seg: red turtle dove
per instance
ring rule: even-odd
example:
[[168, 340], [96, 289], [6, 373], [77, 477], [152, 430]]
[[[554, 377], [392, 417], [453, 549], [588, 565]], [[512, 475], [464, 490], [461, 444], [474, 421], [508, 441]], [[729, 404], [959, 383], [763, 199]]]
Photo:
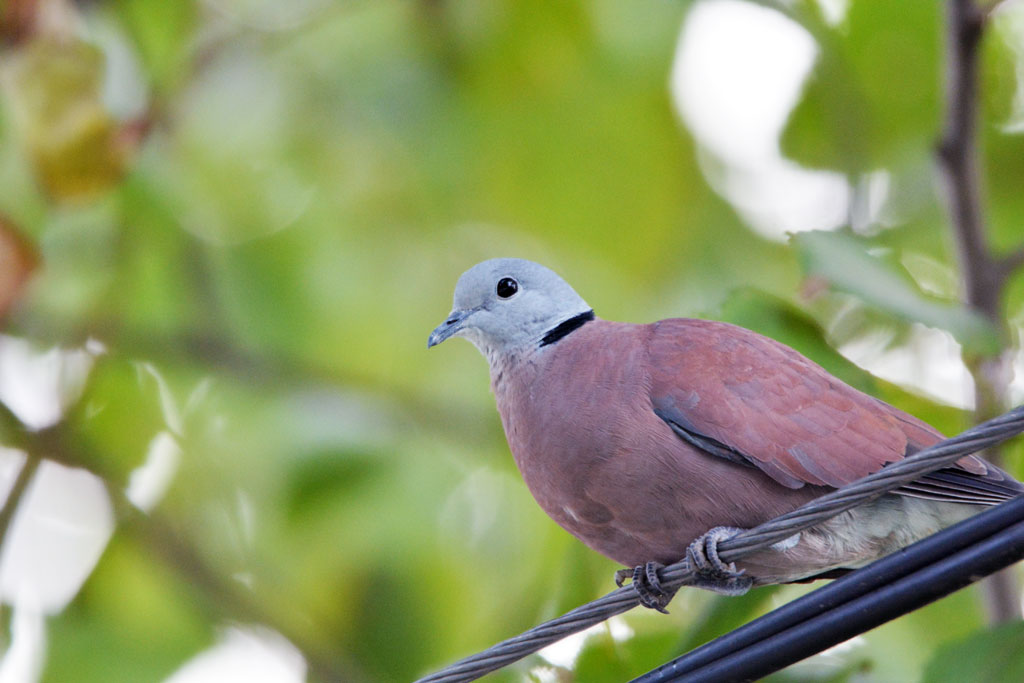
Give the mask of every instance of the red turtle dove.
[[589, 305], [558, 275], [537, 263], [507, 258], [484, 261], [462, 275], [455, 288], [453, 312], [430, 335], [428, 347], [458, 335], [471, 341], [488, 360], [492, 387], [511, 452], [531, 493], [550, 518], [593, 549], [636, 570], [633, 579], [646, 605], [661, 609], [670, 597], [658, 593], [656, 566], [688, 557], [704, 570], [697, 585], [724, 593], [739, 594], [752, 585], [795, 581], [836, 574], [868, 563], [987, 507], [1022, 493], [1024, 487], [994, 466], [973, 455], [742, 560], [739, 570], [717, 560], [716, 541], [785, 513], [828, 491], [854, 481], [943, 438], [933, 427], [840, 381], [793, 349], [759, 334], [730, 324], [694, 319], [669, 319], [645, 325], [598, 320]]

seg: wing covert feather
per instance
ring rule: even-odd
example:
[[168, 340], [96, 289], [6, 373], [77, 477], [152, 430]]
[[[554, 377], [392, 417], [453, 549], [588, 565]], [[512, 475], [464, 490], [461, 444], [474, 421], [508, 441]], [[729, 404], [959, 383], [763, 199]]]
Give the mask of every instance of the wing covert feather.
[[[671, 425], [677, 434], [712, 440], [736, 459], [745, 460], [785, 486], [795, 489], [807, 484], [841, 487], [942, 439], [943, 435], [927, 424], [841, 382], [797, 352], [769, 338], [729, 324], [705, 320], [672, 319], [653, 324], [648, 348], [651, 373], [651, 398], [654, 411]], [[973, 475], [1002, 477], [971, 455], [957, 462], [958, 469]]]

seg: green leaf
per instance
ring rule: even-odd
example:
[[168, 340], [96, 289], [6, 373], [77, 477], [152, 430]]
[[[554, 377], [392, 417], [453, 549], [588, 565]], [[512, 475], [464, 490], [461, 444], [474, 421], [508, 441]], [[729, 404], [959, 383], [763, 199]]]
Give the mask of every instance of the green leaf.
[[1017, 683], [1024, 679], [1024, 648], [1020, 647], [1024, 639], [1024, 623], [1017, 622], [981, 631], [969, 637], [943, 647], [926, 667], [922, 683], [960, 683], [967, 681], [974, 683]]
[[806, 275], [824, 278], [836, 289], [858, 297], [867, 304], [908, 322], [916, 322], [949, 331], [967, 350], [979, 353], [991, 353], [999, 350], [998, 332], [978, 314], [958, 304], [923, 295], [907, 278], [896, 273], [890, 267], [868, 252], [860, 241], [847, 234], [815, 231], [796, 235], [792, 241], [798, 250]]
[[940, 116], [939, 96], [940, 78], [941, 2], [887, 2], [883, 0], [857, 0], [851, 3], [845, 19], [838, 27], [808, 26], [818, 41], [821, 52], [809, 82], [786, 127], [781, 140], [783, 153], [800, 163], [858, 173], [884, 166], [903, 165], [908, 155], [930, 154], [931, 143], [938, 131]]
[[190, 0], [182, 0], [178, 2], [149, 2], [145, 0], [115, 0], [112, 10], [116, 18], [134, 40], [136, 49], [146, 68], [146, 77], [160, 90], [174, 84], [189, 75], [190, 53], [194, 48], [197, 13], [196, 4]]
[[123, 177], [129, 157], [125, 140], [119, 138], [117, 123], [103, 102], [101, 89], [105, 66], [105, 56], [97, 48], [84, 42], [72, 41], [38, 40], [11, 59], [9, 95], [38, 180], [52, 198], [62, 200], [82, 200], [111, 189]]
[[333, 500], [343, 499], [358, 490], [373, 484], [371, 480], [385, 475], [391, 462], [368, 452], [340, 449], [330, 449], [320, 453], [311, 454], [301, 459], [289, 471], [285, 491], [285, 506], [288, 517], [297, 521], [312, 510]]

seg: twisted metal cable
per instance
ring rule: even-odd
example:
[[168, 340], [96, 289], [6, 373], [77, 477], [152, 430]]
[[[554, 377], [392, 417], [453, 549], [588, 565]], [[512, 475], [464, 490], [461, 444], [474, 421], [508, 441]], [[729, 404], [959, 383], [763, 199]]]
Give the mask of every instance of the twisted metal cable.
[[[733, 562], [774, 544], [843, 512], [917, 479], [930, 472], [951, 465], [960, 458], [997, 444], [1024, 431], [1024, 406], [1019, 406], [1010, 412], [976, 426], [956, 436], [938, 443], [846, 486], [824, 495], [792, 511], [723, 541], [717, 546], [723, 562]], [[519, 660], [561, 639], [630, 609], [639, 603], [634, 589], [628, 585], [483, 651], [459, 661], [442, 670], [419, 679], [416, 683], [458, 683], [475, 680], [483, 675]], [[659, 573], [663, 587], [671, 591], [692, 581], [694, 575], [685, 559], [662, 569]]]

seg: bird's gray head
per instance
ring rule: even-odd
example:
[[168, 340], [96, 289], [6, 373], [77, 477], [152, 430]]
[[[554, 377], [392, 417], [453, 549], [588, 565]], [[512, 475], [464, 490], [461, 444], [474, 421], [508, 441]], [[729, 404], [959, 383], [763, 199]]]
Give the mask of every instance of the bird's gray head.
[[[428, 341], [428, 348], [454, 336], [462, 336], [471, 341], [492, 363], [503, 354], [532, 346], [542, 346], [558, 337], [561, 330], [572, 329], [593, 317], [590, 307], [569, 285], [550, 269], [524, 259], [500, 258], [481, 262], [464, 273], [457, 282], [454, 295], [453, 309], [445, 321], [432, 332]], [[567, 326], [556, 331], [562, 323]]]

